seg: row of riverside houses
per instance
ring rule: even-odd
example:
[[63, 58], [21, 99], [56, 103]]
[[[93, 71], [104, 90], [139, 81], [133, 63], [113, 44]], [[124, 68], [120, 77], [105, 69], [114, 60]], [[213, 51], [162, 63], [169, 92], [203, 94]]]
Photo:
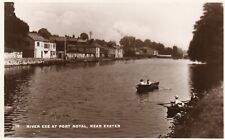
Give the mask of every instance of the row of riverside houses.
[[66, 56], [67, 54], [68, 59], [90, 58], [102, 58], [100, 57], [109, 58], [122, 58], [123, 56], [123, 51], [122, 46], [116, 46], [110, 47], [106, 46], [102, 46], [92, 39], [90, 40], [85, 40], [77, 38], [71, 37], [62, 37], [54, 36], [50, 38], [50, 40], [56, 43], [57, 49], [57, 53], [59, 58], [63, 58], [65, 54], [64, 52], [66, 51]]
[[[122, 46], [118, 46], [118, 45], [110, 47], [106, 45], [104, 46], [103, 46], [99, 44], [94, 40], [93, 39], [89, 40], [84, 40], [79, 38], [71, 37], [53, 36], [48, 39], [46, 39], [37, 33], [35, 32], [29, 32], [28, 35], [25, 40], [25, 44], [20, 52], [18, 50], [16, 51], [12, 49], [6, 48], [5, 51], [5, 58], [47, 58], [45, 59], [52, 58], [64, 58], [73, 59], [94, 58], [122, 58], [123, 56], [124, 51]], [[144, 47], [135, 47], [135, 55], [138, 56], [149, 56], [147, 57], [155, 56], [159, 56], [158, 51], [148, 47], [142, 46]]]
[[52, 58], [65, 58], [65, 57], [69, 59], [90, 58], [99, 58], [103, 57], [118, 58], [122, 58], [123, 56], [123, 51], [122, 46], [112, 46], [114, 47], [103, 46], [99, 45], [96, 41], [92, 40], [84, 40], [77, 38], [69, 37], [53, 36], [48, 39], [46, 39], [37, 33], [35, 32], [30, 32], [26, 38], [24, 47], [23, 47], [21, 52], [5, 49], [5, 58], [47, 58], [45, 59]]

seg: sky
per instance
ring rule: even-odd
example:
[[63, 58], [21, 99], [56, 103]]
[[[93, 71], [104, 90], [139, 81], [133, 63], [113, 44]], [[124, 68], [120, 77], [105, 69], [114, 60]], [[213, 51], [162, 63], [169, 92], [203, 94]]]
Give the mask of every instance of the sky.
[[92, 32], [92, 38], [103, 39], [107, 41], [116, 41], [118, 44], [120, 39], [126, 35], [130, 35], [142, 40], [149, 39], [152, 41], [163, 43], [167, 47], [171, 47], [175, 45], [182, 49], [187, 50], [190, 42], [193, 36], [192, 32], [195, 22], [200, 19], [203, 12], [203, 2], [199, 1], [181, 1], [177, 0], [167, 1], [158, 1], [154, 0], [148, 1], [141, 1], [139, 2], [135, 0], [129, 1], [110, 1], [106, 0], [104, 1], [89, 1], [83, 2], [79, 1], [73, 2], [46, 2], [42, 3], [34, 2], [15, 2], [15, 12], [18, 17], [28, 23], [31, 31], [37, 31], [42, 28], [46, 28], [53, 34], [57, 34], [62, 36], [67, 35], [75, 35], [76, 38], [83, 32], [87, 33]]

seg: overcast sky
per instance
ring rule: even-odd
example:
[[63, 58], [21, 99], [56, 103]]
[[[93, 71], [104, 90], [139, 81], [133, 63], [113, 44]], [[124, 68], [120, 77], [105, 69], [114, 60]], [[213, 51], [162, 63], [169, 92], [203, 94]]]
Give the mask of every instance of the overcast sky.
[[61, 3], [21, 3], [15, 2], [15, 10], [17, 17], [18, 17], [28, 23], [31, 31], [35, 30], [36, 31], [42, 28], [47, 28], [52, 34], [65, 35], [75, 35], [76, 38], [83, 32], [89, 33], [91, 30], [93, 38], [105, 39], [107, 41], [112, 40], [118, 42], [124, 35], [131, 35], [143, 40], [148, 39], [165, 44], [166, 47], [171, 47], [174, 45], [187, 50], [189, 43], [192, 38], [192, 33], [195, 22], [199, 19], [202, 14], [203, 6], [204, 2], [190, 2], [176, 1], [168, 2], [147, 1], [135, 2], [95, 2], [89, 3], [91, 2]]

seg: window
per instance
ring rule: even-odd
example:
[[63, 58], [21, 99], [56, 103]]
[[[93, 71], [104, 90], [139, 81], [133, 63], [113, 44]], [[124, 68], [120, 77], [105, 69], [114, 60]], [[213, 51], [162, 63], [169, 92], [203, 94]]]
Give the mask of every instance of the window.
[[40, 42], [37, 42], [37, 46], [40, 46]]
[[49, 49], [50, 48], [50, 44], [45, 43], [44, 46], [44, 48]]
[[51, 51], [50, 54], [51, 56], [56, 55], [56, 52], [55, 51]]
[[55, 49], [56, 48], [56, 44], [54, 43], [53, 45], [53, 49]]

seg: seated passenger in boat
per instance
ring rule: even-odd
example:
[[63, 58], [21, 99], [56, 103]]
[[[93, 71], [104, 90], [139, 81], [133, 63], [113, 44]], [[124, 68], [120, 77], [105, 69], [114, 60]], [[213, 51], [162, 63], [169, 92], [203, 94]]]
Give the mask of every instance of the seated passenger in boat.
[[148, 85], [151, 85], [152, 82], [149, 80], [148, 79], [146, 84]]
[[175, 106], [182, 107], [184, 107], [184, 103], [182, 102], [178, 99], [178, 95], [176, 95], [175, 98], [175, 103], [174, 101]]
[[141, 85], [145, 85], [144, 81], [142, 80], [144, 79], [141, 79], [139, 84]]

